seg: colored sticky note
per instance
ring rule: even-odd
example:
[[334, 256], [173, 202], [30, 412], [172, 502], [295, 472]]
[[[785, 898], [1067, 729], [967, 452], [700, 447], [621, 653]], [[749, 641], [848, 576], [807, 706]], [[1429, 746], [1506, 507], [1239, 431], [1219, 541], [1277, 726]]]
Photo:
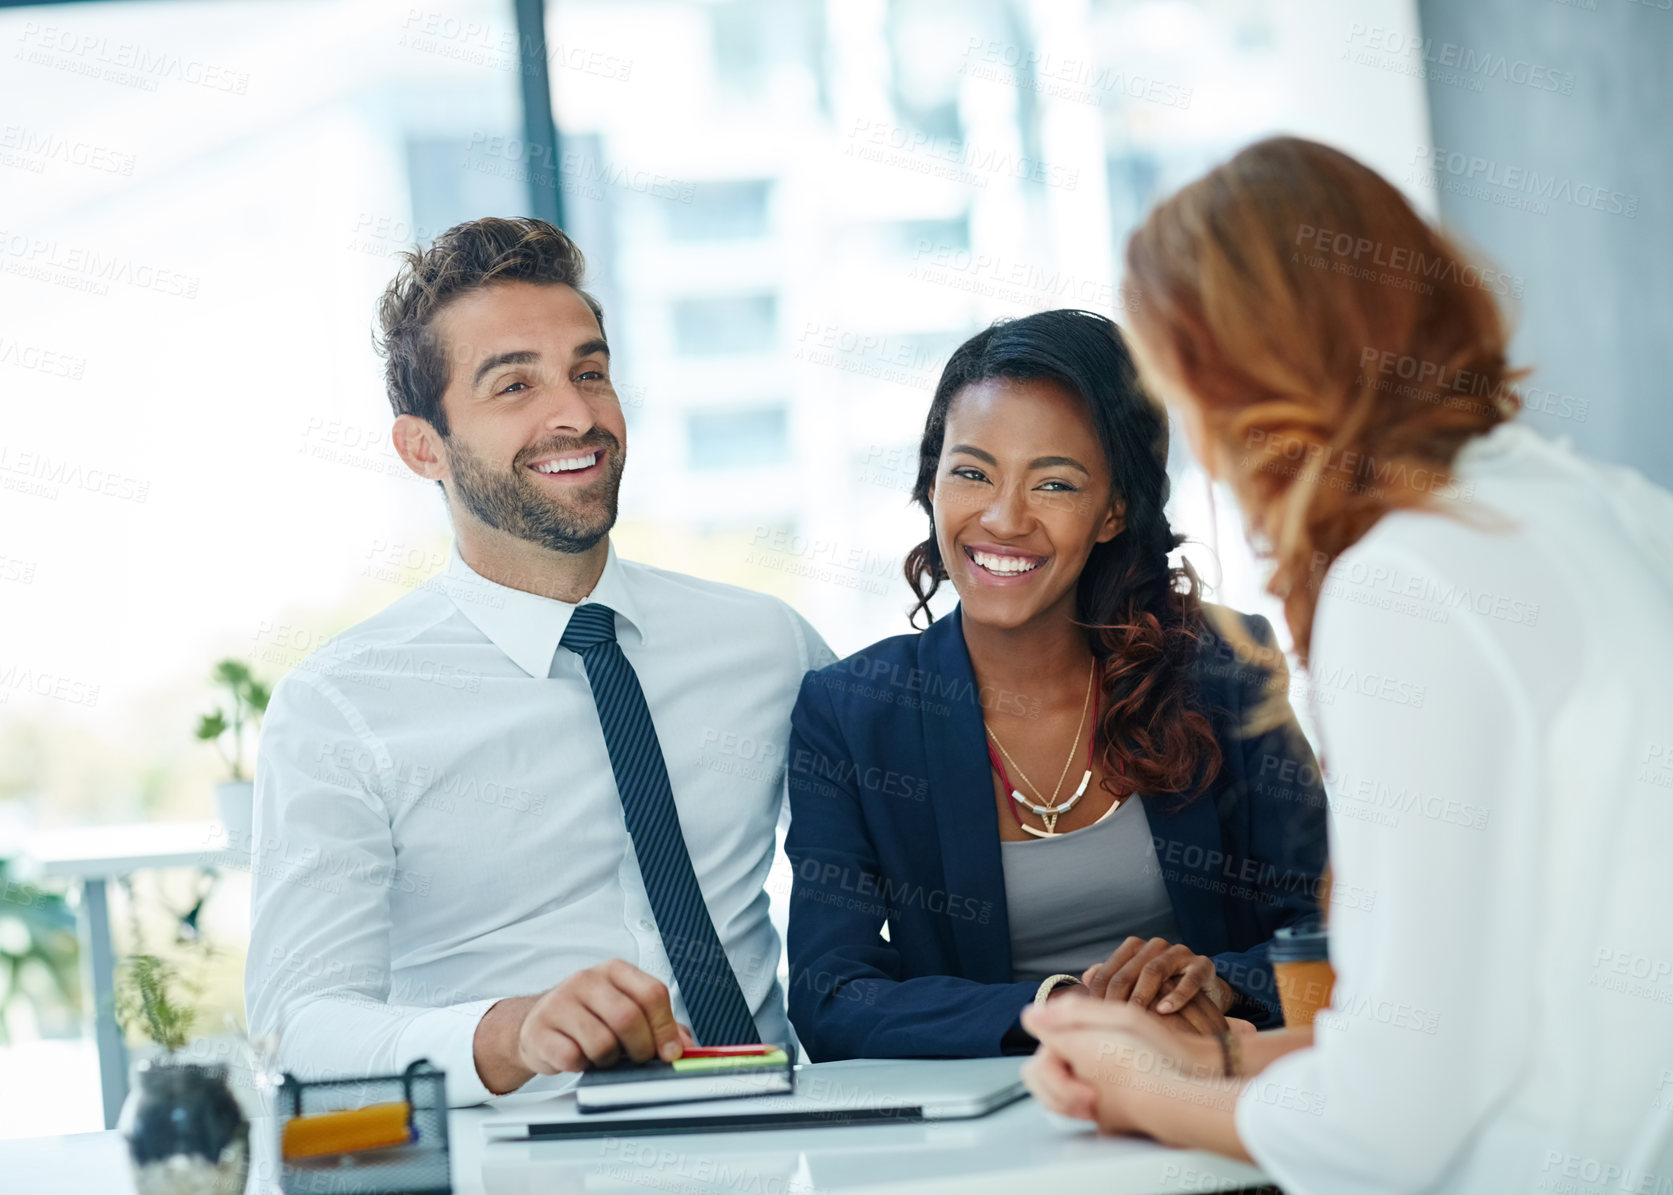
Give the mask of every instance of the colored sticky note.
[[788, 1064], [788, 1055], [782, 1050], [775, 1050], [765, 1054], [734, 1056], [683, 1058], [675, 1060], [671, 1065], [676, 1074], [725, 1071], [775, 1065]]

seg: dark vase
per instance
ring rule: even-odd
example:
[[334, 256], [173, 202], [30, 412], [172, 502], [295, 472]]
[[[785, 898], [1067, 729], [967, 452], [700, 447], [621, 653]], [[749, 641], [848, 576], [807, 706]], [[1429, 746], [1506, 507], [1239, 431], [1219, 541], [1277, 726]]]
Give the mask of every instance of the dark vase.
[[226, 1066], [157, 1061], [136, 1066], [134, 1082], [116, 1126], [128, 1142], [138, 1195], [243, 1195], [249, 1166], [249, 1126], [227, 1083]]

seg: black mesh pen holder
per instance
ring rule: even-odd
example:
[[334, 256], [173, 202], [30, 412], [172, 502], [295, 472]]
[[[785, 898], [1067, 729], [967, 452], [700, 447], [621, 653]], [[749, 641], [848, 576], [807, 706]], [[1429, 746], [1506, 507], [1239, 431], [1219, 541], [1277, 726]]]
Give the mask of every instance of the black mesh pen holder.
[[280, 1141], [290, 1120], [405, 1101], [410, 1108], [411, 1142], [288, 1160], [281, 1154], [278, 1183], [284, 1195], [451, 1195], [445, 1073], [421, 1058], [410, 1065], [402, 1075], [304, 1082], [287, 1073], [278, 1093]]

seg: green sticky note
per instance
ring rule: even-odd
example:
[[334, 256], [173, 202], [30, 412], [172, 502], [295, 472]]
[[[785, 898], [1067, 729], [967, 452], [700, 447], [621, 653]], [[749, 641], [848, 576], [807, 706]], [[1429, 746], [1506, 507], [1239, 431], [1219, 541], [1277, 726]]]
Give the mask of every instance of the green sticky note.
[[762, 1055], [735, 1057], [683, 1058], [675, 1060], [671, 1065], [676, 1074], [734, 1070], [787, 1064], [788, 1055], [780, 1049]]

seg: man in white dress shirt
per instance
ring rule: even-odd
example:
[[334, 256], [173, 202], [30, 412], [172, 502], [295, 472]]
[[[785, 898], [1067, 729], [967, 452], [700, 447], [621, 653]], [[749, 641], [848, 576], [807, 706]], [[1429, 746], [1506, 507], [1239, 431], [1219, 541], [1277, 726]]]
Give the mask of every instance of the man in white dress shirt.
[[[595, 1062], [675, 1056], [693, 1042], [692, 991], [706, 988], [677, 959], [707, 941], [739, 1021], [766, 1042], [790, 1040], [765, 889], [781, 807], [789, 714], [804, 673], [833, 659], [819, 635], [783, 603], [771, 597], [619, 560], [610, 543], [628, 438], [597, 303], [581, 290], [583, 258], [563, 233], [541, 221], [485, 219], [459, 226], [405, 261], [379, 308], [396, 449], [414, 473], [441, 484], [456, 537], [446, 574], [335, 638], [279, 682], [266, 717], [256, 784], [252, 938], [245, 986], [252, 1033], [280, 1033], [280, 1063], [303, 1077], [396, 1073], [421, 1056], [446, 1069], [451, 1104], [474, 1103]], [[632, 799], [680, 830], [666, 868], [644, 828], [630, 829]], [[600, 678], [635, 676], [644, 698], [622, 713], [593, 692]], [[612, 665], [589, 648], [559, 645], [573, 623], [603, 626]], [[631, 717], [648, 710], [655, 735], [632, 735]]]

